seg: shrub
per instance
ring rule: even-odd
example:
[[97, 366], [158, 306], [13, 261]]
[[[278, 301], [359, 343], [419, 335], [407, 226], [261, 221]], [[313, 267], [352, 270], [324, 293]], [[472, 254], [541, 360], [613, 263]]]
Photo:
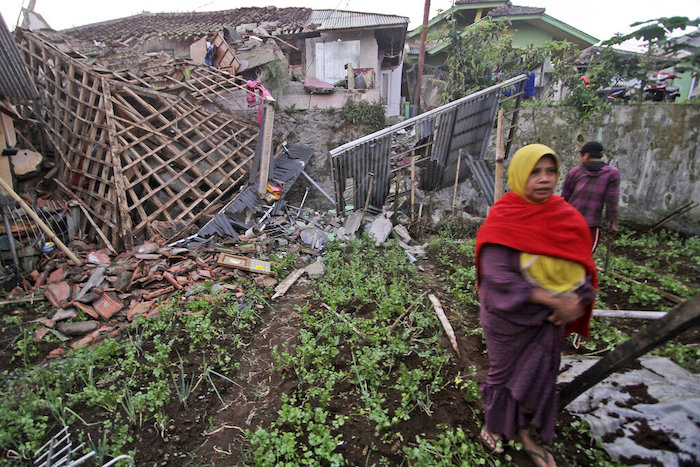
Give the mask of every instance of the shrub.
[[364, 128], [370, 132], [378, 131], [386, 126], [385, 110], [381, 102], [370, 103], [365, 101], [356, 102], [349, 99], [341, 110], [341, 115], [344, 120], [353, 124], [361, 124]]

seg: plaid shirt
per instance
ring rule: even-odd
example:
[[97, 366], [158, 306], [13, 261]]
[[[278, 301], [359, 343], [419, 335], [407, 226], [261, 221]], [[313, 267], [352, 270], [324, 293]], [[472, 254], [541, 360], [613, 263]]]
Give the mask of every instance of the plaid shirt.
[[608, 228], [612, 224], [613, 220], [617, 220], [619, 198], [620, 194], [620, 173], [618, 169], [598, 161], [591, 161], [575, 167], [567, 175], [562, 189], [561, 196], [580, 211], [584, 217], [589, 227], [601, 227], [603, 207], [606, 211], [606, 217]]

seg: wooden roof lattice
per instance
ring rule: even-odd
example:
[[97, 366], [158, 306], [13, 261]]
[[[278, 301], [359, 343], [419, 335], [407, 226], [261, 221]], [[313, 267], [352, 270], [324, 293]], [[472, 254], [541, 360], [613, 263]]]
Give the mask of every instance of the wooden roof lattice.
[[[151, 225], [154, 221], [182, 221], [187, 224], [195, 223], [210, 205], [221, 202], [247, 179], [259, 133], [258, 124], [223, 111], [213, 97], [225, 98], [224, 91], [242, 88], [236, 77], [198, 70], [199, 66], [188, 64], [179, 70], [172, 65], [170, 74], [160, 66], [158, 74], [99, 71], [64, 53], [40, 36], [28, 31], [19, 31], [18, 41], [31, 75], [35, 77], [40, 95], [37, 117], [44, 123], [47, 138], [55, 150], [57, 171], [55, 177], [63, 194], [83, 200], [90, 214], [113, 244], [130, 247], [136, 238], [156, 235]], [[92, 228], [83, 220], [85, 232]], [[210, 104], [219, 106], [215, 112]]]

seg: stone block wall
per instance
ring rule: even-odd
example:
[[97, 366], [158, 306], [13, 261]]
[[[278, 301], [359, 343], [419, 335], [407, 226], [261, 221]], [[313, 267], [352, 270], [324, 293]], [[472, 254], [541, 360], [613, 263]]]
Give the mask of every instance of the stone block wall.
[[[564, 107], [531, 107], [522, 109], [514, 149], [530, 143], [541, 143], [551, 146], [559, 155], [563, 164], [562, 175], [579, 163], [578, 149], [588, 140], [599, 140], [605, 147], [605, 161], [621, 170], [621, 191], [620, 218], [647, 225], [652, 224], [690, 200], [700, 202], [700, 106], [676, 104], [649, 104], [642, 105], [614, 106], [604, 113], [582, 123], [577, 120], [577, 113], [575, 109]], [[696, 207], [678, 220], [690, 228], [700, 226], [700, 207]]]

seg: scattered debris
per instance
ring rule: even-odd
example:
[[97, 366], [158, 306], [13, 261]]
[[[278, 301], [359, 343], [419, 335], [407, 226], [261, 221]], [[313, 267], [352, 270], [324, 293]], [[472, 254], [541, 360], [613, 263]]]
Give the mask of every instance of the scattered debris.
[[[248, 224], [238, 226], [237, 237], [216, 234], [195, 243], [193, 248], [181, 247], [176, 244], [165, 245], [163, 237], [157, 236], [125, 252], [115, 254], [107, 248], [75, 238], [68, 244], [76, 251], [79, 267], [58, 249], [41, 254], [36, 267], [22, 283], [15, 287], [5, 303], [28, 304], [46, 299], [53, 309], [46, 318], [36, 322], [35, 338], [40, 340], [50, 333], [74, 347], [92, 345], [111, 335], [119, 335], [123, 326], [141, 317], [146, 318], [157, 315], [159, 303], [180, 291], [180, 300], [184, 302], [202, 293], [201, 283], [212, 281], [216, 283], [211, 292], [232, 291], [241, 300], [246, 291], [240, 280], [249, 279], [249, 288], [258, 287], [269, 289], [272, 300], [285, 295], [305, 273], [311, 281], [320, 278], [325, 272], [322, 255], [328, 241], [346, 229], [336, 212], [317, 212], [310, 209], [304, 210], [285, 204], [285, 209], [273, 215], [268, 211], [259, 211], [256, 221], [252, 216]], [[369, 233], [372, 226], [381, 225], [384, 242], [393, 230], [400, 239], [399, 243], [411, 260], [425, 253], [425, 246], [417, 244], [412, 238], [406, 225], [393, 226], [387, 213], [376, 216], [368, 214], [364, 228], [358, 224], [353, 234], [344, 234], [343, 238], [351, 239], [363, 233]], [[273, 264], [286, 255], [293, 255], [295, 270], [281, 283], [273, 276]], [[357, 220], [362, 213], [358, 212], [350, 216]]]

